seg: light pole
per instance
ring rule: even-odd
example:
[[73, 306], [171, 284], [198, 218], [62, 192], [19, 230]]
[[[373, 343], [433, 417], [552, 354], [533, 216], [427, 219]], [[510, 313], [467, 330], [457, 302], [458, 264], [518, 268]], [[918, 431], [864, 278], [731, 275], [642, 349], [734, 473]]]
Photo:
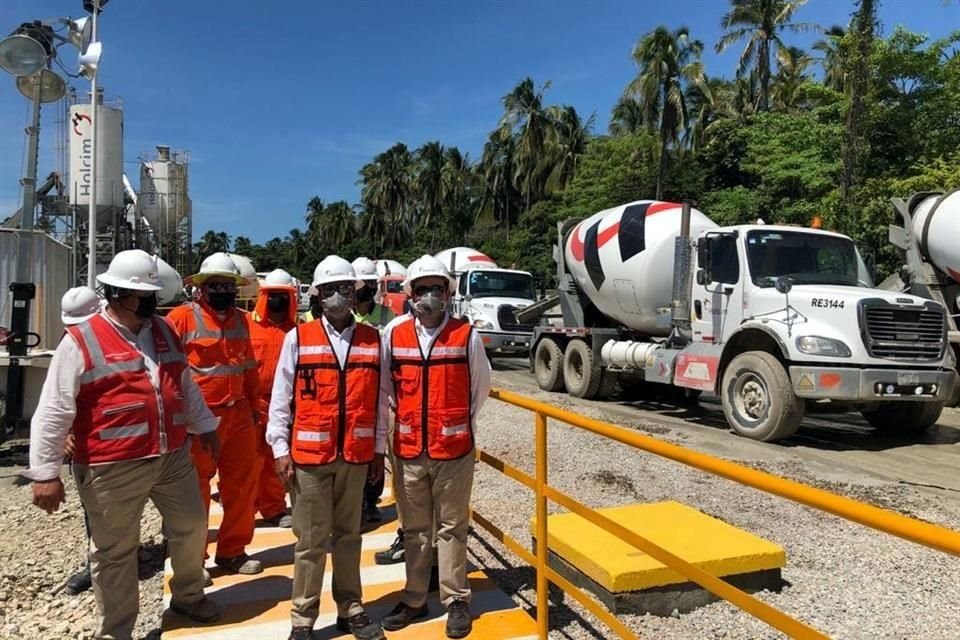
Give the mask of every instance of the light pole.
[[[90, 174], [92, 190], [89, 202], [88, 223], [88, 287], [96, 289], [96, 235], [98, 186], [97, 181], [97, 126], [99, 106], [99, 98], [97, 94], [97, 79], [96, 66], [90, 74], [91, 84], [91, 133], [90, 137], [91, 145], [91, 161]], [[101, 2], [97, 0], [91, 0], [92, 23], [91, 38], [93, 42], [97, 43], [97, 22]]]

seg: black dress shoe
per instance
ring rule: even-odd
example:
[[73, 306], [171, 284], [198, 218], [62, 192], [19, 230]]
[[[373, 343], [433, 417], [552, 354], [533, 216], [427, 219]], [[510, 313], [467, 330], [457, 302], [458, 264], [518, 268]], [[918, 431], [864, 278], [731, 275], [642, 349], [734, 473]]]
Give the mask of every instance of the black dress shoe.
[[312, 640], [313, 635], [312, 632], [312, 627], [304, 626], [294, 626], [291, 631], [290, 635], [288, 636], [288, 640]]
[[448, 607], [448, 615], [445, 632], [448, 638], [463, 638], [470, 634], [472, 630], [472, 621], [468, 603], [464, 600], [454, 599]]
[[426, 603], [418, 608], [413, 608], [401, 602], [395, 606], [393, 610], [381, 620], [382, 628], [389, 631], [396, 631], [404, 628], [417, 619], [425, 618], [429, 612]]
[[346, 633], [351, 633], [359, 640], [384, 640], [384, 636], [383, 631], [380, 625], [373, 623], [365, 613], [362, 612], [348, 618], [337, 617], [336, 624], [337, 630]]
[[66, 584], [66, 589], [72, 596], [89, 590], [92, 586], [92, 578], [88, 567], [78, 572], [69, 578]]

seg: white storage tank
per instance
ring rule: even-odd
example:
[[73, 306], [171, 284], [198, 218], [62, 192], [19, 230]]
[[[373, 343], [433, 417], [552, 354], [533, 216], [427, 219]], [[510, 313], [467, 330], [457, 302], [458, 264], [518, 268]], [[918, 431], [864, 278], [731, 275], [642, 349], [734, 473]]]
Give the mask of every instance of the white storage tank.
[[191, 214], [191, 203], [188, 193], [188, 165], [182, 153], [172, 152], [168, 146], [157, 146], [156, 159], [142, 161], [140, 171], [140, 192], [138, 196], [138, 206], [141, 214], [159, 238], [169, 237], [177, 232], [178, 225], [182, 227]]
[[[112, 209], [124, 207], [123, 158], [123, 113], [119, 106], [104, 104], [101, 95], [97, 113], [97, 187], [95, 195], [91, 180], [92, 149], [91, 130], [91, 104], [75, 104], [70, 107], [69, 138], [69, 198], [72, 205], [83, 207], [89, 206], [91, 197], [95, 196], [98, 214], [108, 214]], [[98, 227], [102, 228], [112, 223], [112, 215], [98, 216]]]
[[498, 267], [492, 258], [475, 249], [466, 247], [456, 247], [439, 252], [434, 257], [444, 264], [447, 268], [454, 272], [462, 272], [467, 270], [480, 269], [497, 269]]
[[375, 261], [378, 275], [380, 278], [384, 278], [388, 276], [400, 276], [405, 278], [407, 274], [407, 270], [402, 264], [395, 260], [389, 259], [381, 259]]
[[928, 197], [919, 203], [913, 213], [913, 233], [918, 240], [923, 255], [942, 272], [960, 284], [960, 189], [947, 194]]
[[[577, 224], [570, 232], [564, 242], [566, 268], [601, 313], [622, 323], [627, 327], [647, 335], [668, 335], [670, 326], [658, 321], [658, 309], [670, 308], [673, 295], [673, 278], [675, 239], [679, 236], [681, 223], [681, 205], [677, 203], [643, 200], [599, 212]], [[691, 209], [690, 237], [695, 238], [702, 232], [718, 226], [699, 210]]]

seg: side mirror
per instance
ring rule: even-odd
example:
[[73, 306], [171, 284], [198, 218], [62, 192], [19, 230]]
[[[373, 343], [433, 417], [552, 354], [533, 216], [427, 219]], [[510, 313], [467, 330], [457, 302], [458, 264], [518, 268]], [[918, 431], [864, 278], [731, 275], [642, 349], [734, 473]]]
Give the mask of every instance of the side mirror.
[[702, 237], [697, 242], [697, 262], [699, 268], [696, 275], [698, 284], [703, 285], [713, 282], [711, 266], [711, 258], [712, 240], [708, 237]]
[[778, 292], [785, 295], [789, 293], [792, 289], [793, 281], [789, 276], [779, 276], [775, 282], [775, 287]]
[[472, 294], [469, 294], [469, 293], [465, 295], [463, 299], [467, 302], [471, 302], [473, 298]]

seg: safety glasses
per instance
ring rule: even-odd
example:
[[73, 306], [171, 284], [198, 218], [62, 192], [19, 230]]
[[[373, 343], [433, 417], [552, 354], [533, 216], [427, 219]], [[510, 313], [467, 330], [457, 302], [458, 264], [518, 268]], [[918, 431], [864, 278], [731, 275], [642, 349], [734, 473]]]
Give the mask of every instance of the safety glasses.
[[349, 297], [355, 290], [355, 285], [351, 283], [341, 283], [339, 284], [335, 284], [321, 285], [319, 289], [322, 297], [325, 298], [329, 297], [339, 292], [342, 296]]
[[434, 285], [421, 285], [414, 288], [413, 293], [419, 297], [432, 293], [438, 296], [444, 294], [448, 290], [447, 286], [438, 284]]
[[211, 292], [222, 293], [237, 293], [237, 287], [235, 283], [229, 282], [211, 282], [203, 285], [205, 289]]

